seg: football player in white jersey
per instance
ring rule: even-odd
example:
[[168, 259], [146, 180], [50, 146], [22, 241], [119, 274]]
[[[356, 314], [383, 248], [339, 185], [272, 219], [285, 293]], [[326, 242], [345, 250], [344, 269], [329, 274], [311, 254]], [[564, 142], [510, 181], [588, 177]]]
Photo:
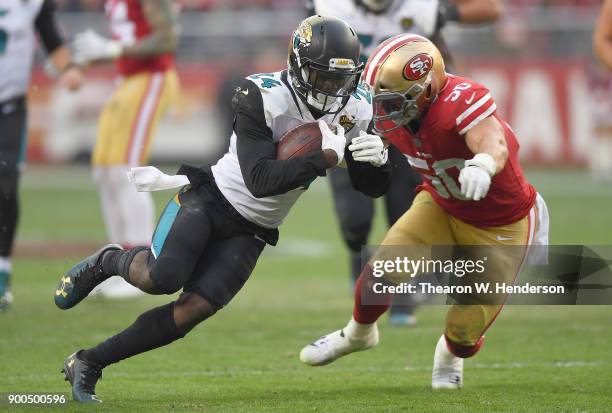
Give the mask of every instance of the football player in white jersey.
[[[440, 30], [447, 22], [476, 23], [492, 22], [499, 16], [501, 7], [499, 0], [409, 0], [313, 0], [311, 5], [316, 13], [335, 16], [347, 21], [356, 32], [361, 43], [361, 60], [365, 62], [374, 49], [383, 41], [397, 34], [409, 32], [430, 38], [443, 52], [447, 65], [450, 61]], [[333, 190], [335, 208], [345, 242], [350, 251], [351, 275], [354, 282], [361, 272], [361, 247], [367, 244], [374, 214], [374, 205], [373, 200], [352, 189], [346, 170], [336, 169], [330, 172], [330, 181]], [[385, 195], [385, 201], [387, 220], [390, 227], [410, 206], [415, 195], [414, 188], [422, 181], [417, 173], [412, 170], [404, 157], [392, 144], [389, 148], [389, 158], [392, 165], [393, 175], [391, 186]], [[397, 296], [390, 311], [390, 322], [394, 325], [412, 325], [416, 323], [414, 308], [405, 297]]]
[[24, 164], [26, 145], [27, 125], [26, 95], [30, 79], [37, 33], [49, 57], [47, 67], [49, 73], [58, 76], [62, 84], [73, 90], [80, 86], [82, 78], [81, 70], [72, 65], [70, 53], [58, 31], [54, 16], [55, 7], [52, 0], [1, 0], [0, 5], [0, 129], [2, 133], [0, 137], [0, 311], [7, 309], [13, 300], [9, 287], [9, 280], [11, 272], [11, 254], [19, 215], [18, 198], [18, 188], [19, 174]]
[[[170, 200], [161, 217], [153, 237], [152, 247], [137, 247], [126, 251], [115, 245], [107, 245], [68, 271], [61, 279], [55, 294], [56, 305], [64, 310], [76, 306], [99, 283], [117, 274], [131, 284], [150, 294], [171, 294], [183, 290], [178, 300], [145, 312], [128, 328], [94, 347], [73, 353], [65, 360], [64, 373], [72, 385], [74, 399], [83, 402], [99, 402], [94, 388], [103, 368], [124, 359], [168, 344], [182, 337], [202, 321], [212, 316], [232, 299], [248, 279], [265, 245], [277, 243], [279, 227], [295, 202], [313, 180], [345, 160], [354, 188], [372, 197], [381, 196], [388, 186], [391, 171], [385, 146], [379, 136], [368, 133], [373, 114], [370, 93], [358, 85], [363, 66], [359, 61], [359, 41], [353, 29], [343, 21], [334, 17], [312, 16], [302, 22], [291, 37], [287, 71], [249, 75], [232, 99], [236, 115], [229, 150], [212, 168], [183, 167], [179, 172], [189, 176], [189, 184]], [[322, 148], [308, 155], [287, 160], [276, 160], [276, 144], [293, 127], [317, 121], [322, 133]], [[141, 183], [156, 186], [169, 177], [152, 174], [149, 180]], [[145, 166], [132, 171], [136, 174], [150, 169]]]

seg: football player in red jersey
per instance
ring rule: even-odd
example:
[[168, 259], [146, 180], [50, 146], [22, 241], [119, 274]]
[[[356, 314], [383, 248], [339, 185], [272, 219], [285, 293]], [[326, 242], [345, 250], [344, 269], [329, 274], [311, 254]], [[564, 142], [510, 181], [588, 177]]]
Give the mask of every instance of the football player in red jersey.
[[[174, 68], [174, 55], [178, 42], [177, 13], [173, 0], [106, 0], [105, 9], [112, 37], [108, 39], [91, 30], [77, 35], [74, 42], [75, 62], [82, 66], [114, 60], [120, 78], [120, 84], [106, 104], [99, 118], [96, 143], [92, 157], [93, 170], [100, 196], [103, 215], [109, 240], [127, 247], [149, 244], [152, 236], [155, 212], [151, 195], [144, 193], [138, 193], [126, 179], [126, 172], [132, 167], [147, 164], [155, 129], [178, 93], [178, 78]], [[101, 292], [110, 297], [123, 297], [133, 295], [140, 291], [117, 279], [112, 285], [105, 285]]]
[[[505, 249], [519, 252], [501, 254], [487, 274], [492, 274], [496, 281], [513, 282], [525, 259], [530, 245], [546, 245], [548, 236], [548, 215], [544, 201], [523, 175], [518, 159], [519, 144], [510, 126], [497, 114], [495, 103], [488, 88], [467, 78], [446, 73], [440, 52], [428, 39], [416, 35], [406, 34], [393, 37], [381, 44], [371, 56], [364, 72], [363, 79], [373, 89], [375, 129], [398, 148], [424, 179], [411, 208], [389, 230], [373, 260], [386, 256], [385, 247], [402, 246], [450, 246], [454, 245], [517, 246]], [[452, 305], [448, 310], [445, 329], [436, 346], [432, 378], [432, 388], [460, 388], [463, 381], [463, 359], [474, 355], [482, 346], [485, 332], [501, 310], [504, 297], [492, 304]], [[357, 280], [353, 316], [346, 327], [325, 336], [304, 348], [300, 356], [302, 361], [311, 365], [324, 365], [346, 354], [370, 348], [378, 343], [377, 319], [387, 310], [390, 297], [378, 297], [376, 305], [372, 305], [373, 268], [368, 263]]]

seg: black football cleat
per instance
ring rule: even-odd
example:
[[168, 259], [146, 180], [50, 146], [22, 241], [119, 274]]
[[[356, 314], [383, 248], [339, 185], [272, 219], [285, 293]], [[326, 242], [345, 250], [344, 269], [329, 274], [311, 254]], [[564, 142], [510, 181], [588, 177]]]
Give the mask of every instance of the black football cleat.
[[88, 363], [79, 357], [77, 351], [66, 358], [61, 372], [65, 374], [65, 380], [70, 382], [72, 389], [72, 396], [75, 401], [83, 403], [102, 403], [95, 393], [95, 388], [97, 381], [102, 377], [102, 369], [98, 366]]
[[54, 299], [56, 306], [62, 309], [68, 309], [73, 307], [83, 300], [98, 285], [107, 279], [109, 275], [104, 274], [101, 264], [101, 257], [106, 251], [113, 250], [122, 250], [122, 246], [115, 244], [107, 244], [90, 256], [73, 267], [62, 276], [56, 290]]

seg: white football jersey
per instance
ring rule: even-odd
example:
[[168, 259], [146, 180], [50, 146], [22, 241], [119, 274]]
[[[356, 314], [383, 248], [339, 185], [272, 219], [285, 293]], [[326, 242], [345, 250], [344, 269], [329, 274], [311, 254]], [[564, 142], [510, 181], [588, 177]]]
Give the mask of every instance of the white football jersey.
[[316, 14], [334, 16], [345, 20], [356, 32], [360, 40], [362, 47], [361, 51], [362, 59], [367, 59], [377, 46], [388, 38], [400, 34], [409, 32], [430, 38], [435, 32], [439, 4], [439, 0], [395, 0], [389, 10], [381, 14], [374, 14], [355, 4], [354, 0], [314, 0]]
[[0, 0], [0, 102], [25, 94], [29, 85], [36, 41], [34, 22], [43, 4], [43, 0]]
[[[261, 198], [255, 198], [246, 186], [239, 164], [236, 141], [237, 137], [233, 132], [230, 141], [229, 151], [211, 168], [217, 185], [224, 196], [243, 217], [265, 228], [277, 228], [281, 224], [291, 208], [306, 188], [296, 188], [283, 194]], [[262, 96], [266, 125], [273, 132], [273, 140], [276, 144], [286, 132], [300, 125], [316, 121], [306, 106], [297, 96], [290, 85], [290, 80], [286, 80], [286, 72], [277, 72], [273, 73], [252, 75], [246, 78], [258, 86]], [[331, 125], [342, 125], [346, 131], [347, 143], [353, 138], [359, 135], [360, 130], [366, 131], [372, 118], [372, 96], [366, 89], [360, 86], [350, 98], [346, 106], [336, 115], [326, 115], [321, 118]]]

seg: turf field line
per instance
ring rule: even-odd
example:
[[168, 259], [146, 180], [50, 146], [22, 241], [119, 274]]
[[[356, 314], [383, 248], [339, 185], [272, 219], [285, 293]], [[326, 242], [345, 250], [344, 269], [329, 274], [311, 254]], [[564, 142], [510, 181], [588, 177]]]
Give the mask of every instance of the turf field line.
[[[114, 377], [119, 378], [123, 377], [136, 379], [159, 378], [204, 377], [221, 377], [247, 375], [256, 376], [271, 374], [306, 374], [310, 371], [330, 373], [355, 372], [371, 373], [390, 372], [423, 371], [431, 371], [431, 365], [422, 365], [420, 366], [388, 367], [326, 367], [304, 370], [300, 367], [279, 369], [239, 369], [172, 372], [152, 372], [142, 373], [122, 372], [110, 373]], [[572, 360], [574, 361], [561, 361], [533, 363], [529, 362], [495, 363], [482, 363], [466, 364], [466, 369], [521, 369], [544, 368], [570, 368], [599, 367], [612, 364], [606, 360], [588, 361]], [[59, 374], [43, 373], [44, 374], [14, 375], [4, 376], [3, 379], [10, 381], [41, 379], [51, 379], [59, 377]]]

